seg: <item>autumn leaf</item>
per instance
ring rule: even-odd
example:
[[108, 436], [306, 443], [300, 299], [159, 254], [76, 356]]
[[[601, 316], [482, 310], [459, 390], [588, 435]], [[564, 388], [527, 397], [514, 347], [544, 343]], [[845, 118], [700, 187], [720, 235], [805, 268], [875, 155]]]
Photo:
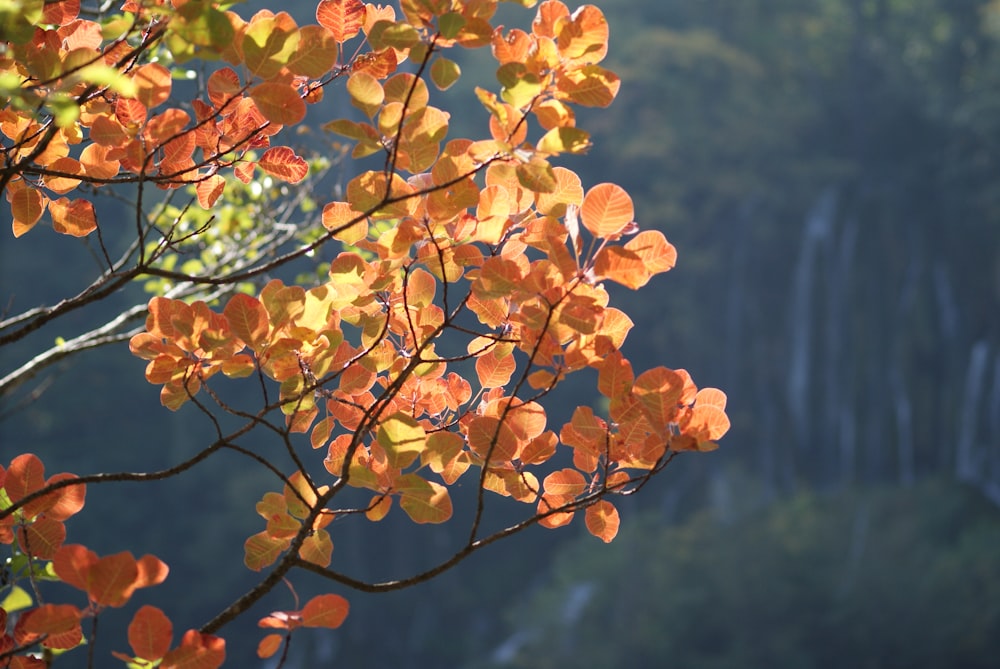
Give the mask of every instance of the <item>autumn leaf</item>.
[[154, 662], [164, 657], [168, 650], [172, 641], [173, 627], [169, 618], [159, 609], [153, 606], [145, 605], [136, 612], [128, 628], [128, 640], [135, 656], [150, 662]]
[[334, 629], [340, 627], [349, 613], [349, 603], [345, 598], [334, 594], [322, 594], [314, 597], [308, 601], [301, 611], [302, 624], [307, 627], [316, 627]]
[[317, 6], [316, 15], [318, 23], [329, 31], [336, 42], [342, 43], [354, 37], [360, 32], [365, 20], [365, 5], [359, 0], [321, 0]]
[[610, 543], [618, 533], [620, 522], [618, 511], [610, 502], [602, 499], [587, 508], [585, 512], [585, 523], [589, 532], [606, 543]]
[[630, 223], [634, 220], [634, 208], [630, 196], [619, 186], [609, 183], [602, 183], [590, 189], [584, 197], [580, 210], [581, 221], [586, 229], [597, 238], [610, 238], [615, 236]]
[[49, 202], [48, 207], [53, 223], [53, 227], [56, 232], [82, 238], [97, 229], [96, 215], [93, 203], [84, 199], [70, 200], [66, 198], [60, 198]]

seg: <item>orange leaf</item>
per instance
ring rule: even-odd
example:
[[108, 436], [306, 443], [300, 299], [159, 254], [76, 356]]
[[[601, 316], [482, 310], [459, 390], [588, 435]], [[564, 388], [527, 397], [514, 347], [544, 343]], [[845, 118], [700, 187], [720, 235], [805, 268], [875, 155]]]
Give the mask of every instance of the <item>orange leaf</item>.
[[96, 216], [93, 204], [87, 200], [79, 199], [71, 201], [67, 197], [49, 202], [49, 210], [55, 231], [62, 234], [66, 234], [78, 237], [84, 237], [97, 228]]
[[336, 41], [329, 31], [320, 26], [310, 25], [303, 27], [300, 31], [300, 40], [298, 48], [288, 63], [288, 67], [296, 74], [312, 78], [320, 78], [330, 72], [337, 60], [338, 48]]
[[392, 498], [386, 495], [378, 495], [373, 497], [371, 502], [365, 513], [367, 519], [372, 522], [377, 522], [383, 519], [391, 509], [392, 503]]
[[617, 510], [609, 501], [601, 500], [594, 505], [587, 507], [585, 514], [586, 527], [590, 533], [608, 543], [614, 539], [618, 532], [620, 524], [620, 518]]
[[489, 463], [509, 462], [517, 456], [519, 443], [516, 437], [506, 422], [501, 423], [498, 418], [490, 416], [477, 416], [470, 421], [468, 429], [468, 442], [471, 449], [481, 457], [486, 458], [489, 453]]
[[[86, 487], [83, 483], [62, 488], [44, 497], [46, 505], [46, 516], [51, 519], [63, 521], [79, 512], [84, 507]], [[50, 485], [60, 481], [77, 478], [74, 474], [62, 473], [50, 477], [45, 484]]]
[[560, 441], [566, 445], [577, 448], [582, 448], [594, 454], [603, 453], [606, 449], [607, 442], [609, 437], [607, 424], [604, 420], [594, 415], [593, 411], [590, 407], [582, 406], [576, 408], [572, 417], [571, 422], [564, 425], [559, 436]]
[[302, 624], [307, 627], [321, 627], [334, 629], [340, 626], [346, 618], [349, 612], [349, 602], [341, 596], [333, 594], [325, 594], [314, 597], [305, 605], [301, 611]]
[[316, 9], [316, 16], [318, 23], [330, 31], [337, 42], [342, 43], [356, 36], [360, 31], [364, 23], [366, 10], [365, 5], [359, 0], [321, 0]]
[[225, 186], [225, 179], [219, 175], [215, 174], [199, 182], [196, 186], [196, 190], [198, 202], [202, 208], [207, 210], [212, 208], [220, 196], [223, 194]]
[[557, 46], [561, 56], [580, 64], [587, 64], [600, 62], [607, 55], [609, 32], [607, 21], [600, 9], [592, 5], [584, 5], [575, 11], [570, 18], [556, 21], [554, 28], [557, 39]]
[[695, 406], [702, 406], [711, 405], [723, 410], [726, 408], [727, 397], [723, 391], [715, 388], [704, 388], [699, 390], [695, 398]]
[[62, 545], [66, 537], [66, 530], [63, 523], [43, 515], [35, 520], [32, 524], [18, 527], [18, 541], [22, 551], [36, 559], [48, 560], [53, 558], [56, 552]]
[[624, 249], [633, 253], [641, 259], [647, 271], [651, 274], [655, 274], [668, 271], [675, 266], [677, 257], [676, 249], [668, 242], [661, 232], [653, 230], [641, 232], [624, 245]]
[[615, 236], [634, 220], [634, 207], [631, 197], [620, 187], [611, 183], [602, 183], [590, 189], [584, 197], [580, 210], [580, 214], [583, 224], [595, 237], [608, 238]]
[[161, 610], [153, 606], [145, 605], [136, 612], [128, 628], [128, 640], [135, 656], [150, 662], [154, 662], [163, 658], [169, 649], [172, 639], [173, 630], [171, 621]]
[[79, 544], [64, 545], [58, 550], [53, 558], [53, 568], [57, 576], [64, 582], [83, 591], [87, 591], [88, 574], [93, 565], [97, 563], [98, 557], [96, 553]]
[[328, 567], [331, 561], [333, 546], [329, 533], [326, 530], [320, 529], [315, 531], [310, 536], [306, 538], [299, 552], [299, 556], [304, 560], [322, 567]]
[[[12, 502], [16, 502], [41, 489], [45, 485], [44, 474], [44, 466], [39, 458], [33, 454], [22, 454], [15, 457], [11, 462], [6, 474], [4, 486]], [[31, 517], [46, 509], [41, 507], [32, 513], [28, 513], [29, 509], [24, 509], [24, 516]]]
[[696, 404], [692, 411], [690, 420], [684, 432], [693, 435], [699, 442], [708, 441], [714, 441], [722, 437], [730, 429], [730, 422], [724, 411], [717, 406], [710, 404]]
[[62, 26], [66, 25], [76, 19], [79, 13], [80, 7], [80, 0], [63, 0], [62, 2], [54, 3], [45, 3], [43, 10], [43, 18], [42, 23], [52, 24]]
[[221, 666], [225, 659], [225, 640], [214, 636], [200, 633], [196, 630], [188, 630], [184, 635], [180, 646], [165, 655], [159, 669], [216, 669]]
[[505, 386], [510, 380], [516, 368], [516, 361], [512, 353], [512, 344], [497, 344], [476, 359], [476, 370], [479, 381], [482, 388], [495, 388]]
[[596, 65], [590, 64], [580, 68], [564, 70], [557, 76], [557, 89], [571, 101], [582, 106], [597, 107], [605, 107], [611, 104], [615, 98], [620, 88], [620, 78], [612, 72]]
[[47, 203], [47, 198], [37, 189], [25, 186], [21, 180], [9, 184], [7, 197], [10, 202], [13, 216], [13, 231], [15, 238], [23, 235], [33, 227], [41, 217]]
[[283, 642], [284, 636], [277, 634], [267, 634], [259, 643], [257, 649], [257, 656], [263, 659], [271, 658], [278, 650]]
[[283, 146], [269, 148], [258, 161], [258, 166], [269, 174], [289, 183], [297, 183], [306, 177], [308, 173], [308, 164], [303, 158], [295, 154], [290, 148]]
[[641, 373], [633, 385], [633, 391], [635, 396], [641, 404], [645, 413], [656, 427], [661, 428], [674, 421], [684, 384], [682, 377], [673, 371], [663, 367], [658, 367]]
[[239, 95], [242, 90], [242, 86], [238, 75], [232, 68], [227, 67], [214, 71], [209, 77], [206, 86], [209, 97], [212, 102], [217, 108], [221, 109], [228, 104], [231, 100]]
[[576, 469], [565, 468], [548, 474], [543, 482], [543, 487], [547, 495], [553, 495], [559, 497], [564, 498], [564, 503], [573, 499], [583, 492], [586, 487], [586, 481], [583, 475]]
[[266, 342], [269, 331], [269, 317], [266, 309], [257, 299], [244, 293], [238, 293], [229, 300], [223, 311], [232, 332], [256, 352], [260, 351]]
[[45, 604], [24, 614], [19, 624], [25, 632], [34, 635], [45, 635], [42, 645], [47, 648], [62, 650], [70, 649], [79, 645], [83, 639], [82, 630], [80, 626], [81, 613], [75, 606], [65, 605]]
[[368, 225], [367, 220], [360, 216], [360, 213], [354, 210], [348, 202], [329, 202], [325, 205], [322, 214], [322, 223], [327, 230], [331, 231], [333, 237], [347, 244], [353, 244], [365, 238], [368, 232]]
[[594, 260], [593, 269], [595, 277], [608, 279], [630, 288], [637, 289], [646, 284], [651, 276], [648, 268], [639, 256], [626, 248], [618, 246], [605, 246], [599, 250]]
[[80, 156], [80, 162], [85, 173], [89, 177], [97, 179], [110, 179], [117, 175], [120, 169], [120, 162], [117, 160], [109, 160], [107, 156], [109, 152], [109, 147], [103, 146], [95, 141], [83, 149]]
[[87, 593], [91, 600], [100, 605], [119, 607], [126, 603], [134, 590], [139, 573], [135, 558], [128, 552], [122, 552], [101, 558], [91, 566], [87, 573]]
[[272, 82], [264, 82], [250, 89], [249, 94], [264, 118], [273, 123], [281, 125], [295, 125], [304, 120], [307, 110], [305, 102], [295, 88], [287, 84]]
[[136, 97], [147, 109], [151, 109], [167, 101], [170, 96], [172, 81], [170, 71], [159, 63], [148, 63], [136, 69], [133, 76], [133, 81], [136, 85]]
[[135, 584], [136, 588], [148, 587], [156, 585], [164, 582], [169, 572], [168, 566], [158, 558], [149, 554], [145, 554], [137, 562], [138, 574]]
[[612, 351], [601, 361], [593, 366], [599, 369], [598, 390], [608, 398], [617, 398], [627, 395], [631, 390], [634, 379], [634, 374], [630, 362], [621, 355], [620, 351]]

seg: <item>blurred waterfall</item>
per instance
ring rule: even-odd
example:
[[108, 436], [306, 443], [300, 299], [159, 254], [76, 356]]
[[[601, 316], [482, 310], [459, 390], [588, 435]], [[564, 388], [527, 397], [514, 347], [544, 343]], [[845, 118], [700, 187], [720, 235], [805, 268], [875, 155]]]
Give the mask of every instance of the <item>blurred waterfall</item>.
[[806, 218], [803, 237], [794, 274], [789, 313], [789, 332], [790, 348], [787, 387], [787, 400], [797, 446], [802, 449], [809, 443], [810, 431], [810, 416], [811, 356], [813, 345], [814, 310], [813, 305], [818, 268], [817, 261], [832, 235], [836, 198], [835, 192], [831, 187], [822, 193]]
[[957, 417], [958, 421], [955, 460], [955, 474], [958, 480], [966, 482], [980, 482], [984, 463], [981, 454], [977, 452], [977, 441], [979, 417], [979, 407], [983, 394], [983, 388], [988, 361], [989, 347], [987, 341], [981, 340], [972, 345], [962, 398]]

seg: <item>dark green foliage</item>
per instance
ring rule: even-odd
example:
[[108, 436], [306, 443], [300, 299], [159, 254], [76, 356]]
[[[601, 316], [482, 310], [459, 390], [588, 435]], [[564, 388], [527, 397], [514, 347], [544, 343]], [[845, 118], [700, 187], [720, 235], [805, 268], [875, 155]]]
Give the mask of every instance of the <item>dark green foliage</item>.
[[[554, 583], [509, 614], [513, 630], [531, 630], [532, 637], [506, 666], [536, 669], [565, 666], [709, 669], [739, 667], [789, 669], [995, 667], [1000, 654], [1000, 513], [972, 491], [951, 484], [931, 482], [911, 488], [825, 495], [803, 493], [732, 523], [724, 523], [707, 511], [676, 527], [665, 527], [649, 516], [644, 523], [631, 523], [608, 549], [599, 549], [584, 541], [561, 552], [551, 570]], [[573, 593], [588, 593], [572, 611]]]

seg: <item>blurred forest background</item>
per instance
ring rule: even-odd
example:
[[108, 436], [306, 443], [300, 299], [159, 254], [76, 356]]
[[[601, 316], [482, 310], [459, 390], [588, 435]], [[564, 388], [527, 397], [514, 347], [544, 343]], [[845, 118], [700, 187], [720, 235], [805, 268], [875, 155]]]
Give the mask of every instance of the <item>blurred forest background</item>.
[[[679, 249], [679, 266], [644, 290], [614, 295], [636, 323], [625, 350], [636, 365], [687, 367], [698, 383], [726, 390], [733, 427], [716, 453], [684, 458], [623, 508], [623, 533], [608, 547], [577, 529], [532, 532], [495, 546], [429, 584], [388, 596], [347, 593], [353, 609], [343, 629], [295, 639], [294, 666], [411, 667], [944, 667], [997, 667], [1000, 653], [1000, 2], [984, 0], [599, 0], [612, 28], [609, 65], [624, 81], [613, 107], [582, 117], [596, 144], [588, 156], [567, 162], [589, 184], [614, 180], [634, 195], [640, 226], [660, 228]], [[252, 504], [270, 484], [263, 472], [223, 456], [180, 480], [157, 485], [90, 487], [86, 512], [69, 524], [69, 533], [99, 551], [154, 552], [172, 567], [168, 584], [136, 598], [164, 607], [180, 625], [199, 626], [251, 582], [241, 563], [243, 540], [260, 528]], [[60, 471], [153, 470], [196, 452], [209, 426], [195, 411], [168, 413], [123, 344], [81, 356], [0, 404], [2, 459], [31, 450]], [[15, 243], [7, 231], [0, 245], [0, 303], [14, 311], [71, 294], [96, 268], [79, 243], [39, 230]], [[376, 535], [360, 524], [335, 532], [335, 562], [361, 578], [398, 578], [415, 570], [464, 526], [415, 527], [402, 517]], [[0, 350], [0, 371], [7, 373], [40, 346], [89, 326], [74, 314], [29, 343]], [[454, 125], [467, 104], [469, 123], [480, 124], [484, 114], [472, 97], [450, 101]], [[470, 77], [490, 77], [488, 59], [472, 58], [462, 65]], [[107, 311], [145, 301], [139, 286]], [[226, 636], [257, 634], [252, 618]], [[234, 656], [234, 666], [267, 666]], [[600, 405], [598, 396], [573, 399]]]

